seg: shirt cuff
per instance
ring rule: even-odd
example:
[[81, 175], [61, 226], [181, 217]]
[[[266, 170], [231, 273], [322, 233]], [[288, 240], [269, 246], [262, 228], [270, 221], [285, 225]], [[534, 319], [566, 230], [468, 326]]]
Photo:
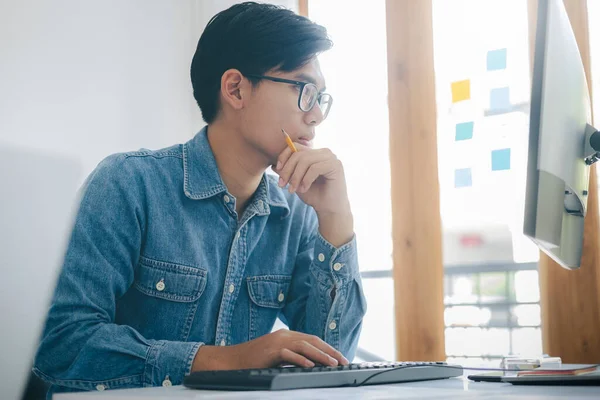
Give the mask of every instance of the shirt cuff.
[[343, 285], [355, 279], [359, 273], [357, 254], [356, 236], [354, 234], [350, 241], [343, 245], [337, 248], [330, 243], [318, 232], [315, 241], [313, 264], [317, 269], [331, 277], [337, 283]]
[[184, 377], [190, 373], [194, 359], [198, 350], [203, 343], [199, 342], [187, 342], [157, 341], [149, 348], [144, 374], [144, 383], [148, 386], [181, 385]]

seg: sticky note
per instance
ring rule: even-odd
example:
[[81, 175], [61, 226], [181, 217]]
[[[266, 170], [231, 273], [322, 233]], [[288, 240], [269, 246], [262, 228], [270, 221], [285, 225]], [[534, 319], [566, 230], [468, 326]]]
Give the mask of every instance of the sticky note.
[[456, 169], [455, 172], [455, 188], [471, 187], [472, 185], [472, 177], [471, 168], [467, 168], [463, 169]]
[[490, 94], [490, 111], [509, 111], [511, 107], [510, 100], [510, 96], [509, 87], [503, 87], [501, 88], [497, 88], [491, 89]]
[[459, 81], [451, 83], [452, 98], [452, 102], [454, 103], [470, 99], [470, 80], [462, 80], [464, 81]]
[[469, 122], [465, 122], [456, 124], [455, 136], [455, 140], [458, 141], [467, 140], [472, 139], [473, 135], [474, 123], [473, 121]]
[[507, 50], [507, 48], [500, 49], [488, 51], [487, 56], [487, 71], [491, 71], [500, 70], [506, 69], [507, 63]]
[[510, 168], [511, 148], [503, 149], [493, 150], [491, 154], [492, 158], [492, 171], [509, 170]]

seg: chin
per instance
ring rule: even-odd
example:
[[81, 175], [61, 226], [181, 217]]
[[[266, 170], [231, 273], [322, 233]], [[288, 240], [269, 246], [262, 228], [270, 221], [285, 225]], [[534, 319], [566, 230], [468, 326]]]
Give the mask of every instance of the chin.
[[279, 155], [283, 150], [268, 148], [270, 147], [263, 147], [258, 150], [265, 156], [265, 161], [268, 166], [275, 165], [277, 162]]

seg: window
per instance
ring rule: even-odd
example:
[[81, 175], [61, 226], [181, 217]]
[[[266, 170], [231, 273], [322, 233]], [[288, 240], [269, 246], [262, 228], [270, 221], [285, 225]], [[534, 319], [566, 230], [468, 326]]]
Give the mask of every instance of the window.
[[[497, 363], [498, 357], [511, 353], [541, 353], [540, 311], [537, 266], [539, 252], [536, 246], [521, 234], [527, 147], [530, 85], [527, 2], [519, 0], [433, 0], [434, 51], [436, 82], [440, 194], [444, 245], [446, 347], [449, 360], [464, 363]], [[328, 88], [335, 100], [329, 118], [317, 130], [316, 145], [334, 149], [345, 166], [353, 210], [365, 293], [369, 303], [359, 347], [359, 357], [369, 359], [395, 359], [394, 296], [391, 274], [392, 259], [387, 80], [385, 0], [343, 5], [344, 18], [340, 18], [340, 5], [334, 2], [309, 1], [309, 18], [327, 27], [335, 46], [319, 58]]]
[[326, 27], [334, 43], [333, 49], [320, 55], [321, 68], [326, 80], [328, 91], [334, 98], [333, 106], [327, 120], [317, 128], [315, 147], [330, 147], [344, 164], [350, 199], [352, 206], [365, 294], [368, 300], [368, 311], [365, 317], [357, 356], [362, 359], [395, 359], [394, 326], [394, 289], [390, 272], [392, 266], [391, 205], [389, 153], [389, 131], [387, 97], [387, 65], [385, 0], [376, 0], [362, 3], [342, 3], [330, 1], [309, 1], [309, 18]]
[[537, 267], [539, 252], [536, 246], [522, 234], [525, 175], [527, 159], [530, 83], [527, 1], [518, 0], [457, 0], [453, 1], [433, 0], [434, 54], [436, 84], [439, 172], [445, 272], [445, 298], [446, 352], [451, 361], [463, 363], [497, 363], [499, 357], [508, 354], [541, 354], [540, 306]]

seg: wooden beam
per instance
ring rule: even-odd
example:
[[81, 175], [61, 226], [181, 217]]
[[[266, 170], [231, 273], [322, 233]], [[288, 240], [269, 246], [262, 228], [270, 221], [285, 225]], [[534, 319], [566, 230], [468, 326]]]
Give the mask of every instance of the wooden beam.
[[433, 51], [432, 0], [386, 0], [390, 141], [391, 184], [392, 192], [393, 270], [395, 298], [396, 354], [397, 360], [410, 361], [420, 360], [427, 361], [445, 359], [442, 243], [439, 195], [435, 91]]
[[308, 17], [309, 13], [308, 6], [308, 0], [298, 0], [298, 14], [305, 17]]
[[[560, 356], [566, 363], [597, 363], [600, 359], [600, 265], [598, 194], [596, 168], [593, 167], [590, 174], [590, 187], [588, 199], [588, 211], [584, 224], [584, 232], [583, 255], [580, 269], [575, 271], [564, 270], [544, 253], [540, 253], [539, 270], [542, 317], [542, 331], [544, 352], [553, 356]], [[587, 0], [564, 0], [565, 7], [571, 23], [581, 55], [589, 88], [591, 89], [590, 53], [587, 8]], [[531, 65], [533, 67], [533, 51], [535, 44], [535, 28], [537, 17], [537, 0], [529, 0], [530, 47]]]

